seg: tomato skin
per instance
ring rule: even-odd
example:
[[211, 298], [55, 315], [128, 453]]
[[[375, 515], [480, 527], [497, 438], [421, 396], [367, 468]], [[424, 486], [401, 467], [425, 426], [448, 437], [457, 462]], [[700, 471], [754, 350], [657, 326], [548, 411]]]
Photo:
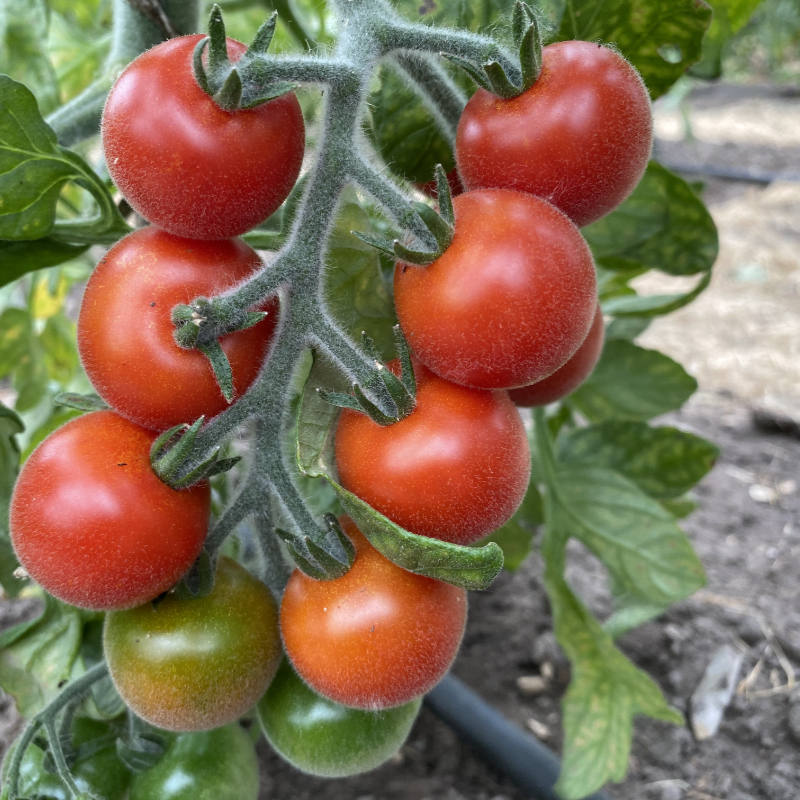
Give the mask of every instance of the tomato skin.
[[402, 330], [420, 361], [441, 377], [463, 385], [489, 389], [506, 389], [530, 384], [556, 371], [573, 355], [587, 335], [597, 304], [596, 277], [591, 251], [578, 230], [561, 212], [537, 197], [507, 190], [494, 189], [469, 192], [454, 199], [456, 219], [455, 237], [443, 255], [429, 266], [421, 267], [398, 263], [394, 276], [395, 305]]
[[[72, 774], [80, 791], [105, 800], [121, 800], [126, 793], [132, 775], [118, 757], [114, 738], [109, 738], [107, 744], [87, 757], [79, 758], [71, 767]], [[70, 800], [70, 794], [58, 776], [45, 770], [44, 766], [45, 752], [36, 746], [31, 744], [23, 757], [20, 768], [19, 788], [21, 797], [35, 797], [41, 800]], [[108, 723], [79, 716], [72, 724], [72, 744], [77, 748], [92, 741], [116, 732]], [[14, 741], [3, 759], [2, 781], [5, 785], [11, 760], [16, 749]]]
[[[102, 118], [102, 140], [110, 177], [134, 209], [149, 221], [174, 234], [188, 238], [215, 240], [241, 235], [268, 217], [286, 199], [300, 172], [305, 144], [304, 124], [299, 102], [292, 92], [249, 110], [223, 111], [197, 84], [192, 68], [193, 47], [204, 37], [198, 34], [171, 39], [143, 53], [124, 70], [108, 96]], [[235, 61], [245, 52], [247, 46], [228, 38], [230, 60]]]
[[[518, 508], [527, 490], [530, 473], [530, 449], [521, 418], [505, 392], [471, 389], [443, 380], [416, 362], [417, 404], [409, 417], [384, 428], [359, 412], [343, 409], [335, 436], [336, 463], [342, 485], [397, 524], [415, 534], [463, 545], [474, 543], [504, 524]], [[396, 361], [389, 368], [397, 369]]]
[[463, 589], [403, 570], [381, 555], [364, 537], [349, 518], [342, 518], [343, 528], [356, 547], [355, 563], [343, 577], [328, 581], [315, 581], [297, 570], [291, 576], [284, 593], [281, 609], [281, 630], [286, 653], [299, 676], [316, 692], [342, 705], [372, 711], [391, 708], [405, 704], [429, 691], [446, 673], [458, 650], [466, 621], [467, 597]]
[[179, 734], [170, 738], [167, 749], [159, 762], [152, 768], [134, 776], [131, 786], [130, 800], [257, 800], [259, 784], [258, 761], [253, 743], [239, 724], [235, 723], [209, 731]]
[[391, 757], [404, 743], [419, 711], [421, 700], [416, 699], [397, 707], [377, 712], [349, 708], [322, 697], [306, 686], [285, 660], [275, 679], [258, 705], [258, 714], [262, 729], [271, 746], [294, 767], [308, 774], [329, 778], [350, 776], [374, 769]]
[[543, 406], [561, 399], [577, 389], [591, 373], [600, 358], [604, 343], [604, 323], [601, 309], [598, 305], [595, 317], [586, 339], [573, 356], [558, 370], [546, 378], [534, 384], [509, 391], [509, 397], [517, 406], [524, 407]]
[[587, 225], [613, 210], [629, 196], [643, 175], [652, 149], [653, 127], [649, 95], [637, 71], [619, 53], [592, 42], [568, 41], [549, 45], [543, 49], [543, 66], [539, 79], [529, 90], [508, 101], [479, 88], [466, 105], [457, 129], [456, 156], [459, 172], [467, 190], [494, 187], [520, 190], [546, 199], [570, 217], [579, 226]]
[[[85, 371], [100, 395], [122, 415], [141, 425], [161, 431], [182, 423], [191, 423], [202, 415], [210, 418], [228, 408], [206, 356], [200, 350], [180, 348], [175, 339], [171, 313], [174, 305], [224, 293], [264, 267], [257, 253], [240, 239], [210, 242], [182, 239], [150, 226], [135, 231], [116, 244], [99, 263], [86, 286], [78, 323], [78, 346]], [[256, 326], [221, 337], [220, 343], [230, 362], [235, 390], [240, 396], [255, 379], [271, 344], [278, 318], [278, 301], [272, 300], [259, 308], [269, 315]]]
[[233, 560], [223, 557], [219, 559], [213, 591], [204, 597], [186, 601], [170, 594], [155, 606], [149, 604], [107, 615], [104, 630], [104, 650], [112, 679], [123, 700], [138, 715], [155, 726], [172, 731], [195, 731], [208, 730], [232, 722], [252, 707], [263, 693], [274, 676], [280, 660], [280, 643], [277, 606], [267, 587]]
[[71, 605], [96, 610], [113, 610], [134, 607], [171, 588], [191, 566], [203, 547], [209, 524], [210, 490], [205, 482], [177, 492], [161, 481], [150, 467], [149, 450], [157, 435], [109, 411], [98, 411], [75, 418], [47, 437], [26, 460], [15, 486], [10, 509], [11, 540], [20, 562], [33, 579], [53, 596]]

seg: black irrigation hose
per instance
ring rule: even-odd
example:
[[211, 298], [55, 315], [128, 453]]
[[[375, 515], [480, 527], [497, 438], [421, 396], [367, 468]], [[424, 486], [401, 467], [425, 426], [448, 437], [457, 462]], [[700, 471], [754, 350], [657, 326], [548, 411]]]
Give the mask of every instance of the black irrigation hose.
[[[553, 789], [560, 771], [560, 761], [549, 749], [511, 723], [459, 680], [448, 674], [425, 698], [426, 705], [489, 763], [503, 773], [532, 800], [561, 800]], [[605, 794], [597, 791], [585, 800], [610, 800]]]
[[663, 160], [662, 164], [672, 171], [718, 178], [729, 180], [767, 185], [775, 181], [800, 182], [800, 174], [777, 172], [762, 170], [745, 170], [728, 167], [722, 167], [710, 165], [675, 162]]

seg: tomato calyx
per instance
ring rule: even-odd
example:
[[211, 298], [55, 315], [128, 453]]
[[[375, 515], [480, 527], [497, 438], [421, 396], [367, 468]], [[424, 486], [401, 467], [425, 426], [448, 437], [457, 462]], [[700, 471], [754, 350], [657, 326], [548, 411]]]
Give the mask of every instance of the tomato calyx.
[[241, 457], [219, 458], [220, 447], [215, 450], [210, 456], [188, 472], [183, 472], [190, 456], [198, 433], [206, 418], [202, 416], [191, 425], [184, 424], [176, 426], [163, 433], [153, 442], [150, 453], [150, 460], [152, 468], [158, 477], [170, 487], [177, 490], [186, 488], [200, 481], [229, 470], [240, 461]]
[[353, 543], [345, 533], [335, 515], [327, 512], [323, 517], [324, 526], [332, 538], [338, 541], [344, 554], [344, 560], [321, 547], [308, 536], [300, 538], [286, 530], [275, 528], [276, 532], [287, 546], [296, 565], [303, 573], [317, 580], [334, 580], [346, 574], [354, 562], [356, 553]]
[[[219, 107], [228, 112], [254, 108], [290, 92], [297, 88], [297, 84], [281, 81], [260, 89], [249, 74], [248, 63], [254, 57], [266, 53], [272, 40], [276, 26], [277, 12], [273, 12], [269, 19], [262, 24], [249, 48], [237, 65], [233, 66], [230, 61], [227, 46], [225, 26], [219, 6], [215, 4], [210, 13], [208, 29], [209, 35], [197, 43], [193, 53], [193, 71], [198, 84], [204, 92], [210, 96]], [[203, 65], [203, 55], [208, 49], [208, 66]]]
[[371, 338], [362, 331], [362, 346], [373, 361], [378, 373], [397, 408], [397, 414], [393, 416], [386, 415], [373, 403], [368, 399], [359, 385], [353, 383], [353, 395], [337, 392], [332, 392], [322, 389], [317, 389], [318, 394], [325, 402], [338, 407], [352, 410], [365, 414], [382, 427], [391, 425], [405, 418], [414, 410], [416, 403], [416, 384], [409, 346], [398, 324], [393, 328], [396, 350], [400, 364], [400, 375], [396, 376], [383, 362]]
[[414, 201], [412, 205], [437, 243], [437, 251], [422, 251], [412, 250], [403, 245], [398, 239], [391, 241], [356, 231], [350, 231], [360, 240], [386, 254], [403, 262], [420, 266], [430, 265], [440, 257], [451, 244], [455, 233], [455, 220], [450, 185], [443, 167], [440, 163], [435, 169], [435, 174], [439, 211], [424, 203]]
[[55, 405], [75, 410], [90, 412], [110, 409], [110, 407], [98, 394], [84, 394], [65, 392], [55, 395], [54, 402]]

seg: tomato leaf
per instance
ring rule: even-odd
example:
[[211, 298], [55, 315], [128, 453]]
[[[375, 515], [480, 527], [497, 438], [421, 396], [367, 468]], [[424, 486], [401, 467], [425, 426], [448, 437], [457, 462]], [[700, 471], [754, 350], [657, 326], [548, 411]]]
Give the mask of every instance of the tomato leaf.
[[711, 272], [705, 272], [694, 288], [687, 292], [678, 294], [650, 295], [642, 296], [635, 293], [616, 296], [601, 302], [603, 312], [608, 315], [618, 317], [648, 317], [659, 316], [671, 313], [691, 303], [709, 286], [711, 278]]
[[660, 500], [677, 498], [689, 490], [711, 470], [719, 454], [719, 447], [696, 435], [668, 426], [653, 428], [644, 422], [630, 421], [609, 421], [604, 423], [573, 430], [559, 440], [559, 460], [569, 465], [606, 467], [622, 474], [651, 496]]
[[432, 181], [436, 164], [442, 164], [447, 173], [455, 168], [455, 160], [452, 148], [442, 134], [430, 111], [419, 97], [394, 70], [384, 68], [381, 73], [381, 85], [370, 96], [369, 103], [372, 119], [372, 140], [379, 154], [392, 170], [410, 182], [422, 184]]
[[704, 571], [689, 540], [670, 514], [657, 502], [646, 495], [632, 482], [618, 472], [598, 467], [563, 467], [558, 473], [557, 496], [564, 525], [598, 557], [613, 575], [615, 582], [622, 590], [648, 602], [663, 605], [683, 599], [704, 585]]
[[645, 349], [625, 340], [613, 340], [606, 343], [600, 360], [591, 375], [569, 398], [569, 402], [590, 421], [599, 423], [612, 419], [623, 419], [646, 420], [680, 407], [697, 388], [697, 382], [676, 362], [657, 351]]
[[628, 272], [636, 262], [648, 269], [654, 268], [671, 275], [690, 275], [710, 271], [718, 255], [718, 236], [715, 224], [704, 204], [688, 183], [656, 162], [650, 162], [641, 181], [630, 197], [616, 211], [581, 230], [596, 257], [607, 270], [621, 268]]
[[71, 245], [54, 240], [48, 237], [33, 241], [19, 242], [0, 240], [0, 287], [17, 279], [30, 272], [61, 264], [76, 258], [87, 250], [88, 245]]
[[18, 564], [10, 539], [8, 522], [10, 501], [20, 462], [20, 449], [15, 435], [24, 431], [24, 425], [15, 412], [0, 403], [0, 584], [8, 596], [16, 596], [25, 584], [13, 576]]
[[711, 22], [712, 8], [702, 0], [567, 0], [558, 37], [560, 41], [577, 39], [612, 44], [639, 70], [653, 100], [663, 94], [701, 55], [703, 37]]
[[328, 307], [344, 330], [356, 341], [360, 340], [362, 331], [366, 332], [373, 340], [385, 358], [394, 357], [394, 341], [392, 329], [396, 319], [390, 291], [381, 269], [380, 257], [375, 249], [369, 246], [352, 234], [353, 230], [365, 233], [373, 232], [370, 216], [355, 203], [345, 203], [340, 210], [335, 227], [330, 237], [325, 282], [325, 291]]
[[499, 545], [503, 552], [504, 560], [503, 569], [513, 572], [524, 562], [531, 550], [532, 542], [537, 526], [544, 522], [543, 503], [542, 497], [535, 483], [531, 482], [522, 504], [512, 518], [502, 527], [481, 542], [483, 544], [494, 542]]

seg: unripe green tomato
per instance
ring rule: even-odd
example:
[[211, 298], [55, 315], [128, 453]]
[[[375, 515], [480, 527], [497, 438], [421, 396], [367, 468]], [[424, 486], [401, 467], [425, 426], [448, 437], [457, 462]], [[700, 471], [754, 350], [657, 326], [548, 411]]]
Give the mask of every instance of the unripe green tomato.
[[417, 716], [421, 702], [419, 698], [400, 706], [377, 712], [348, 708], [316, 694], [297, 675], [285, 659], [275, 678], [257, 707], [259, 720], [267, 740], [282, 757], [299, 770], [320, 777], [345, 777], [374, 769], [391, 757], [404, 743]]
[[[106, 745], [96, 752], [75, 762], [71, 770], [77, 786], [82, 793], [107, 800], [120, 800], [125, 794], [131, 778], [130, 772], [119, 759], [116, 752], [115, 737], [109, 737]], [[45, 752], [37, 746], [31, 744], [24, 755], [20, 769], [19, 789], [20, 797], [35, 797], [42, 800], [68, 800], [71, 796], [66, 787], [57, 775], [46, 771], [44, 767]], [[73, 745], [76, 749], [92, 740], [108, 736], [113, 730], [107, 723], [79, 716], [72, 724]], [[10, 766], [17, 745], [13, 742], [4, 759], [2, 770], [3, 793], [0, 797], [6, 800], [8, 793], [7, 779]]]
[[171, 737], [165, 753], [154, 767], [135, 776], [131, 785], [130, 800], [257, 800], [259, 781], [257, 757], [252, 741], [237, 722], [227, 726], [206, 732], [180, 734]]

